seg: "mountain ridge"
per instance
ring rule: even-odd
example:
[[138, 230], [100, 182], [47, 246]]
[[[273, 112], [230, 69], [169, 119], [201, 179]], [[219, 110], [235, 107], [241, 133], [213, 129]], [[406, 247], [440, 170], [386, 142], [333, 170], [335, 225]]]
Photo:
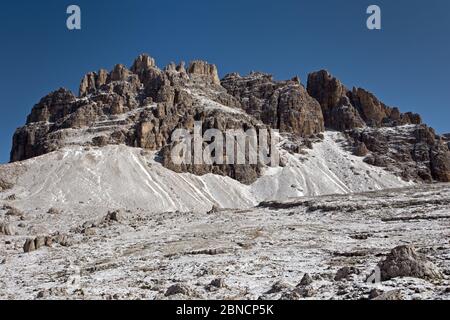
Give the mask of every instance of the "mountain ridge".
[[[247, 184], [255, 182], [263, 174], [260, 166], [229, 164], [195, 165], [174, 165], [168, 157], [171, 146], [171, 134], [177, 128], [192, 128], [194, 121], [203, 121], [203, 131], [212, 128], [221, 130], [278, 129], [282, 135], [289, 136], [289, 149], [296, 154], [318, 142], [326, 128], [344, 132], [355, 155], [363, 157], [366, 163], [385, 168], [406, 180], [450, 182], [450, 155], [446, 138], [435, 134], [433, 129], [423, 124], [420, 116], [409, 112], [401, 113], [398, 108], [388, 107], [369, 91], [359, 88], [347, 89], [340, 81], [325, 70], [311, 73], [308, 77], [307, 86], [303, 86], [297, 77], [283, 81], [274, 81], [271, 75], [255, 71], [244, 77], [236, 73], [228, 74], [220, 81], [216, 66], [200, 60], [193, 61], [188, 65], [171, 63], [163, 69], [158, 68], [154, 59], [144, 53], [138, 57], [129, 69], [123, 65], [116, 65], [111, 72], [104, 70], [89, 73], [82, 79], [78, 96], [63, 88], [49, 94], [33, 107], [26, 124], [14, 133], [11, 155], [11, 163], [55, 151], [67, 145], [102, 146], [113, 144], [123, 144], [155, 151], [161, 150], [163, 165], [177, 172], [189, 172], [199, 175], [211, 173], [227, 176]], [[387, 135], [385, 128], [399, 129]], [[411, 130], [400, 129], [409, 125]]]

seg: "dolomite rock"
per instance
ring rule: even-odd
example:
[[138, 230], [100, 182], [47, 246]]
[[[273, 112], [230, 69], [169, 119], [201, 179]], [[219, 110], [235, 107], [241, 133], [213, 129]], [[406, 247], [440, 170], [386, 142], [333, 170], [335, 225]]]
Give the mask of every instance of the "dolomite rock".
[[195, 294], [194, 290], [187, 285], [183, 284], [174, 284], [168, 288], [165, 294], [166, 297], [175, 295], [179, 294], [187, 296], [195, 296]]
[[3, 207], [8, 210], [6, 213], [7, 216], [11, 216], [20, 217], [24, 216], [24, 213], [20, 210], [14, 207], [6, 206], [7, 207]]
[[108, 213], [104, 219], [104, 221], [108, 222], [111, 221], [119, 222], [123, 219], [123, 215], [120, 210], [114, 210], [116, 211], [112, 211], [108, 212]]
[[188, 69], [188, 74], [196, 76], [199, 76], [206, 81], [216, 85], [220, 85], [220, 80], [218, 74], [217, 67], [204, 61], [192, 61], [189, 66]]
[[404, 297], [401, 291], [402, 290], [393, 290], [382, 293], [373, 298], [372, 300], [379, 301], [389, 301], [404, 300]]
[[357, 156], [363, 157], [367, 155], [369, 152], [369, 151], [366, 146], [364, 142], [357, 142], [355, 147], [354, 150], [354, 154]]
[[37, 236], [36, 238], [32, 239], [27, 239], [23, 247], [24, 252], [27, 253], [37, 250], [45, 246], [47, 247], [51, 247], [53, 243], [53, 238], [50, 236]]
[[321, 71], [309, 74], [307, 87], [308, 93], [318, 101], [321, 105], [324, 118], [325, 127], [340, 130], [346, 130], [366, 126], [355, 107], [350, 102], [349, 98], [347, 97], [348, 89], [337, 79], [324, 70]]
[[2, 179], [0, 179], [0, 192], [7, 191], [5, 190], [12, 189], [14, 185], [14, 184], [10, 182], [6, 181]]
[[131, 73], [125, 66], [121, 64], [117, 64], [114, 68], [110, 75], [111, 79], [111, 81], [125, 81], [127, 80]]
[[1, 225], [0, 223], [0, 234], [6, 235], [7, 236], [11, 236], [15, 234], [15, 228], [10, 224], [6, 223], [2, 223]]
[[24, 252], [27, 253], [31, 252], [36, 250], [35, 245], [35, 243], [34, 239], [27, 239], [23, 247]]
[[224, 279], [220, 278], [219, 278], [212, 280], [210, 284], [210, 286], [218, 288], [222, 288], [226, 287], [226, 285]]
[[61, 214], [63, 212], [60, 210], [56, 208], [52, 207], [47, 211], [48, 214], [57, 215]]
[[380, 269], [381, 280], [384, 281], [399, 277], [409, 277], [420, 278], [428, 280], [440, 279], [442, 275], [438, 268], [424, 256], [416, 252], [415, 248], [412, 246], [399, 246], [392, 250], [385, 260], [381, 261], [378, 265]]
[[430, 163], [431, 175], [437, 180], [443, 182], [450, 182], [450, 152], [448, 147], [444, 144], [436, 144], [431, 147], [430, 152]]
[[68, 89], [60, 88], [41, 99], [39, 103], [32, 108], [31, 114], [27, 118], [27, 124], [39, 122], [54, 122], [58, 119], [67, 115], [72, 111], [72, 104], [75, 102], [76, 98]]
[[337, 79], [325, 70], [320, 71], [309, 74], [308, 79], [308, 93], [318, 101], [321, 105], [325, 121], [325, 126], [334, 129], [342, 131], [369, 126], [373, 127], [392, 126], [396, 126], [410, 124], [421, 124], [422, 121], [419, 115], [411, 113], [400, 113], [399, 109], [389, 107], [382, 102], [374, 95], [365, 89], [359, 88], [354, 88], [350, 91]]
[[448, 147], [442, 140], [436, 137], [434, 130], [422, 124], [404, 127], [392, 128], [372, 128], [370, 127], [354, 129], [348, 132], [349, 137], [353, 140], [355, 146], [354, 150], [355, 155], [363, 156], [369, 152], [371, 153], [363, 160], [367, 163], [376, 166], [383, 167], [407, 180], [425, 181], [429, 182], [433, 181], [450, 182], [450, 155]]
[[390, 108], [380, 101], [371, 93], [361, 88], [353, 88], [352, 92], [348, 94], [352, 103], [359, 111], [367, 125], [376, 127], [397, 125], [414, 124], [419, 125], [422, 121], [419, 115], [411, 113], [401, 114], [397, 108]]
[[131, 66], [131, 71], [136, 74], [141, 74], [151, 69], [156, 67], [155, 60], [146, 54], [143, 54], [138, 56], [134, 62], [132, 68]]
[[[191, 131], [195, 121], [203, 121], [202, 132], [209, 129], [276, 129], [302, 145], [314, 146], [311, 140], [327, 127], [346, 132], [357, 155], [363, 156], [367, 154], [366, 163], [382, 166], [405, 179], [421, 181], [450, 181], [450, 170], [448, 140], [436, 136], [430, 128], [420, 124], [420, 117], [411, 113], [401, 114], [398, 109], [386, 106], [372, 94], [362, 89], [347, 90], [341, 82], [323, 70], [308, 76], [308, 90], [302, 86], [298, 77], [283, 81], [276, 81], [268, 74], [255, 72], [243, 77], [234, 72], [219, 82], [217, 67], [204, 61], [192, 61], [186, 70], [184, 63], [172, 63], [162, 70], [157, 67], [154, 59], [145, 54], [138, 57], [129, 69], [119, 64], [109, 73], [105, 70], [89, 73], [81, 80], [79, 97], [75, 97], [69, 90], [61, 89], [49, 94], [33, 107], [25, 126], [17, 129], [14, 135], [10, 158], [11, 162], [22, 161], [74, 145], [101, 147], [111, 144], [122, 144], [160, 152], [162, 165], [177, 172], [188, 172], [199, 175], [212, 173], [231, 177], [247, 184], [254, 182], [262, 174], [261, 165], [174, 165], [169, 158], [170, 150], [173, 146], [171, 135], [175, 129], [182, 128]], [[394, 128], [404, 124], [415, 125], [416, 130], [390, 138], [391, 133], [375, 129]]]
[[311, 286], [302, 286], [294, 289], [293, 292], [298, 294], [300, 297], [305, 298], [309, 298], [313, 297], [316, 293], [316, 290]]
[[334, 278], [335, 281], [349, 280], [352, 275], [355, 274], [359, 274], [359, 270], [353, 267], [344, 267], [340, 269], [339, 269], [336, 274]]
[[87, 95], [87, 94], [96, 90], [96, 74], [92, 72], [87, 74], [86, 74], [82, 80], [79, 90], [79, 96], [83, 97]]
[[85, 75], [81, 82], [79, 90], [79, 95], [80, 97], [84, 97], [89, 94], [94, 93], [95, 93], [95, 91], [100, 89], [103, 85], [107, 83], [108, 77], [108, 73], [106, 70], [102, 69], [97, 72], [99, 73], [91, 72]]
[[307, 137], [322, 132], [324, 128], [323, 118], [320, 106], [314, 99], [310, 97], [302, 85], [298, 84], [298, 80], [278, 81], [274, 81], [272, 76], [267, 74], [254, 72], [244, 78], [235, 73], [229, 74], [221, 81], [222, 86], [226, 88], [228, 93], [232, 95], [242, 102], [242, 107], [247, 113], [271, 127], [280, 131], [292, 133], [302, 137]]
[[35, 249], [37, 250], [42, 247], [45, 246], [45, 237], [43, 236], [40, 236], [36, 237], [34, 241], [35, 241]]
[[270, 294], [282, 292], [290, 289], [293, 287], [288, 283], [284, 281], [280, 280], [273, 284], [270, 290], [265, 293]]
[[299, 286], [307, 286], [312, 284], [313, 283], [313, 279], [311, 277], [307, 272], [302, 278], [299, 284]]

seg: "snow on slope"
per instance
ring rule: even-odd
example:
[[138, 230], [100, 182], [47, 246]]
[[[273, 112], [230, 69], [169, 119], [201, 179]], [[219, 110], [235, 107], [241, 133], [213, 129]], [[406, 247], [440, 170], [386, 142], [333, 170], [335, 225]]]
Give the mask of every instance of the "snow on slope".
[[287, 166], [283, 168], [271, 168], [268, 175], [260, 179], [253, 185], [253, 189], [261, 196], [270, 200], [285, 200], [291, 197], [324, 195], [329, 194], [341, 194], [386, 189], [413, 185], [413, 182], [407, 182], [383, 169], [366, 164], [361, 158], [353, 155], [342, 147], [340, 142], [345, 139], [341, 132], [325, 132], [323, 142], [315, 144], [313, 150], [308, 150], [308, 155], [281, 153], [282, 157], [287, 157]]
[[32, 206], [45, 208], [56, 207], [62, 208], [77, 204], [115, 208], [140, 208], [152, 212], [185, 211], [207, 211], [214, 205], [224, 208], [248, 208], [267, 200], [285, 200], [293, 197], [348, 193], [399, 187], [413, 184], [404, 181], [380, 168], [368, 165], [342, 148], [338, 142], [343, 136], [336, 132], [326, 132], [324, 142], [315, 144], [313, 150], [309, 150], [307, 155], [295, 155], [283, 153], [287, 160], [287, 166], [267, 169], [265, 175], [252, 185], [244, 185], [230, 178], [210, 174], [201, 177], [186, 173], [179, 174], [165, 168], [155, 160], [155, 154], [138, 149], [121, 145], [96, 148], [71, 147], [16, 164], [5, 165], [0, 172], [10, 171], [5, 166], [21, 166], [23, 172], [19, 175], [16, 185], [9, 193], [14, 193], [18, 199], [14, 204], [19, 207], [28, 208]]

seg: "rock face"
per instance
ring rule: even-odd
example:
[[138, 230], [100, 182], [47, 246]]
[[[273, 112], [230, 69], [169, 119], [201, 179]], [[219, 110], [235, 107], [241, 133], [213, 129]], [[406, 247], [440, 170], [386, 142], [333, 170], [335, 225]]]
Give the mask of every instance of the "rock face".
[[442, 135], [443, 142], [447, 144], [447, 145], [450, 150], [450, 133], [447, 133]]
[[[110, 72], [103, 70], [86, 74], [80, 84], [78, 97], [65, 89], [59, 89], [43, 98], [33, 108], [27, 119], [26, 125], [16, 130], [10, 157], [12, 162], [28, 159], [72, 145], [101, 147], [112, 144], [123, 144], [159, 152], [161, 163], [176, 172], [189, 172], [199, 175], [210, 173], [228, 176], [245, 183], [253, 183], [262, 173], [262, 164], [222, 164], [218, 162], [198, 165], [188, 164], [174, 164], [170, 156], [174, 145], [171, 137], [175, 129], [183, 128], [192, 134], [195, 122], [202, 122], [201, 134], [210, 129], [256, 130], [277, 129], [283, 135], [294, 141], [300, 140], [312, 147], [311, 139], [317, 139], [326, 127], [347, 132], [352, 144], [354, 154], [366, 158], [367, 163], [388, 168], [406, 179], [450, 181], [450, 169], [448, 145], [448, 137], [438, 138], [431, 129], [423, 125], [419, 116], [411, 113], [401, 114], [398, 109], [387, 107], [368, 91], [361, 89], [348, 90], [341, 82], [324, 70], [309, 75], [307, 90], [302, 86], [298, 77], [284, 81], [275, 81], [271, 75], [257, 72], [244, 76], [233, 73], [226, 76], [220, 81], [216, 66], [203, 61], [193, 61], [186, 68], [184, 63], [170, 64], [163, 69], [158, 68], [153, 58], [145, 54], [138, 56], [129, 69], [119, 63]], [[398, 143], [382, 130], [389, 128], [403, 128], [399, 125], [409, 125], [412, 131], [399, 137]]]
[[169, 155], [172, 146], [171, 135], [175, 129], [182, 128], [192, 132], [195, 121], [202, 123], [201, 134], [211, 128], [222, 130], [232, 129], [245, 131], [249, 129], [269, 129], [266, 125], [242, 111], [240, 102], [221, 87], [216, 66], [201, 61], [192, 61], [186, 71], [183, 62], [178, 65], [171, 64], [162, 71], [156, 67], [154, 59], [146, 55], [141, 55], [135, 61], [129, 71], [124, 65], [116, 65], [110, 73], [101, 70], [97, 73], [89, 73], [81, 80], [79, 97], [75, 97], [69, 90], [61, 89], [42, 99], [33, 109], [25, 126], [17, 130], [14, 136], [11, 154], [11, 161], [18, 161], [38, 156], [71, 145], [95, 146], [100, 147], [110, 144], [124, 144], [156, 151], [160, 150], [161, 162], [169, 168], [179, 172], [190, 172], [200, 175], [211, 173], [229, 176], [245, 183], [250, 183], [256, 180], [260, 173], [258, 165], [211, 164], [191, 165], [174, 165]]
[[215, 85], [220, 85], [220, 80], [218, 75], [218, 71], [215, 65], [209, 64], [203, 61], [194, 61], [192, 62], [191, 62], [188, 69], [188, 73], [192, 76], [197, 77], [199, 78]]
[[350, 91], [337, 79], [324, 70], [318, 72], [312, 73], [308, 76], [308, 84], [307, 88], [310, 95], [318, 100], [321, 105], [323, 111], [325, 122], [325, 126], [337, 130], [345, 130], [364, 127], [365, 126], [377, 127], [386, 126], [396, 126], [410, 124], [421, 124], [421, 119], [419, 115], [411, 113], [401, 114], [397, 108], [392, 108], [387, 106], [376, 98], [373, 94], [361, 88], [354, 88]]
[[221, 82], [222, 86], [226, 88], [228, 92], [242, 102], [242, 108], [249, 114], [273, 128], [278, 129], [282, 132], [289, 132], [304, 137], [319, 133], [324, 131], [324, 127], [323, 118], [320, 106], [315, 99], [310, 97], [303, 86], [296, 79], [285, 81], [274, 81], [271, 75], [260, 73], [252, 73], [244, 78], [235, 73], [226, 76]]
[[417, 253], [414, 247], [410, 246], [401, 246], [394, 248], [384, 261], [382, 261], [377, 265], [380, 269], [381, 281], [385, 281], [399, 277], [409, 277], [420, 278], [429, 280], [440, 279], [442, 275], [435, 265], [429, 261], [422, 255]]
[[352, 92], [348, 94], [351, 102], [356, 108], [360, 112], [361, 116], [367, 125], [376, 127], [387, 126], [396, 126], [410, 124], [419, 124], [422, 122], [421, 118], [418, 114], [410, 113], [411, 112], [402, 114], [397, 108], [390, 108], [376, 98], [372, 93], [360, 88], [353, 88]]
[[366, 156], [364, 160], [366, 163], [384, 168], [397, 174], [406, 180], [425, 181], [430, 182], [434, 180], [444, 182], [450, 182], [450, 154], [448, 146], [439, 139], [432, 128], [422, 124], [423, 125], [416, 125], [386, 128], [374, 128], [370, 127], [354, 129], [347, 132], [349, 136], [356, 146], [354, 151], [357, 156]]
[[308, 81], [308, 93], [318, 100], [322, 108], [326, 127], [337, 130], [347, 132], [353, 142], [353, 151], [356, 156], [366, 157], [365, 162], [372, 165], [386, 168], [394, 172], [406, 180], [425, 181], [435, 180], [445, 182], [449, 182], [450, 162], [450, 153], [445, 138], [442, 139], [435, 134], [434, 130], [423, 124], [420, 116], [412, 113], [402, 113], [396, 108], [388, 107], [371, 93], [361, 88], [354, 88], [350, 92], [341, 82], [324, 70], [309, 74]]
[[307, 87], [308, 93], [318, 101], [322, 108], [324, 119], [325, 128], [326, 127], [338, 130], [346, 130], [365, 126], [365, 124], [356, 108], [352, 105], [348, 96], [348, 90], [339, 80], [332, 76], [326, 71], [323, 70], [318, 72], [312, 73], [308, 76], [308, 82]]

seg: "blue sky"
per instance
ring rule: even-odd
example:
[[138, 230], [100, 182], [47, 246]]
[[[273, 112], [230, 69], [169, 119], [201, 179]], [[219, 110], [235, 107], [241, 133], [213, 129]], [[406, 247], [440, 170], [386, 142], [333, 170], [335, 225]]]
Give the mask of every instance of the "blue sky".
[[[116, 62], [130, 65], [138, 54], [145, 52], [153, 56], [161, 67], [172, 61], [203, 59], [218, 65], [221, 76], [234, 71], [245, 74], [253, 70], [273, 73], [276, 79], [286, 79], [298, 74], [305, 84], [308, 72], [326, 68], [350, 87], [359, 86], [372, 91], [388, 105], [397, 106], [403, 111], [419, 112], [426, 122], [441, 132], [450, 132], [450, 41], [450, 2], [446, 0], [371, 0], [292, 0], [269, 1], [261, 0], [228, 0], [218, 1], [204, 0], [174, 1], [130, 0], [126, 1], [108, 0], [55, 0], [31, 1], [2, 1], [0, 8], [1, 69], [0, 84], [1, 103], [0, 134], [0, 162], [8, 162], [13, 131], [23, 124], [33, 105], [48, 93], [60, 87], [66, 87], [77, 92], [80, 79], [86, 72], [103, 68], [111, 69]], [[71, 4], [80, 5], [82, 12], [82, 31], [69, 31], [66, 27], [66, 7]], [[382, 31], [369, 31], [366, 27], [366, 8], [373, 3], [382, 8]]]

